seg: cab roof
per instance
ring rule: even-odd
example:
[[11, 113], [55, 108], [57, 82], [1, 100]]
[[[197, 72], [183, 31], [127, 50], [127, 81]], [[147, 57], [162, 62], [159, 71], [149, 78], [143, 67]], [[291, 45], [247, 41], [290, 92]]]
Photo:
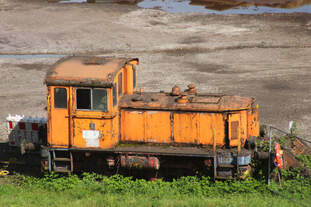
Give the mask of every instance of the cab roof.
[[113, 85], [113, 81], [117, 73], [127, 64], [133, 61], [136, 61], [138, 65], [138, 58], [112, 57], [86, 56], [69, 56], [61, 59], [53, 65], [51, 69], [47, 73], [45, 79], [45, 84], [55, 86], [78, 86], [101, 87], [110, 87]]

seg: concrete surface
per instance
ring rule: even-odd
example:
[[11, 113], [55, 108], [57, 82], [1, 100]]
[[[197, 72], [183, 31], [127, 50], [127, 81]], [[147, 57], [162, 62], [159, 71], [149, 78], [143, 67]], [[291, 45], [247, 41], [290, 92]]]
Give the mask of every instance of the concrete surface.
[[[152, 9], [140, 9], [134, 5], [104, 4], [66, 4], [48, 3], [44, 0], [0, 0], [0, 54], [87, 54], [131, 56], [140, 58], [140, 67], [138, 85], [146, 91], [170, 90], [175, 83], [184, 88], [190, 83], [194, 83], [200, 92], [218, 92], [256, 97], [261, 109], [261, 122], [286, 129], [290, 120], [297, 121], [300, 135], [310, 139], [311, 131], [311, 14], [220, 15], [208, 15], [196, 13], [172, 14]], [[43, 79], [48, 69], [58, 58], [14, 58], [0, 55], [0, 138], [6, 140], [5, 118], [9, 113], [41, 116], [45, 116], [45, 89]]]

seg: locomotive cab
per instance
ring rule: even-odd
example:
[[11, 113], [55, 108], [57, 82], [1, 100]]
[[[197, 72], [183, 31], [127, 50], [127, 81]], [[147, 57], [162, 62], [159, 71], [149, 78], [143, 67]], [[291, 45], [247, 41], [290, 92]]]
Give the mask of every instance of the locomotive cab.
[[93, 148], [104, 149], [111, 148], [118, 143], [119, 135], [118, 103], [121, 97], [125, 94], [131, 94], [136, 91], [136, 72], [139, 59], [90, 57], [70, 57], [64, 58], [57, 62], [51, 70], [47, 74], [45, 81], [47, 85], [47, 101], [48, 131], [48, 143], [51, 147], [58, 148], [74, 148], [78, 149]]

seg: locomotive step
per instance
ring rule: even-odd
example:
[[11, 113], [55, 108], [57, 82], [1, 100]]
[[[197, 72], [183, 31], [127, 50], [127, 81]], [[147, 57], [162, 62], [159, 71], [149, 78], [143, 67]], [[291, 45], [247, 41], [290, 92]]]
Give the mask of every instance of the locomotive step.
[[54, 161], [58, 161], [67, 162], [71, 162], [71, 158], [61, 158], [59, 157], [57, 158], [58, 157], [54, 158]]
[[53, 166], [55, 167], [53, 168], [55, 172], [66, 173], [67, 172], [71, 172], [70, 168], [69, 170], [68, 167], [57, 167]]
[[231, 176], [214, 176], [215, 179], [219, 179], [224, 180], [230, 179], [233, 177]]
[[235, 166], [236, 165], [228, 164], [217, 164], [217, 167], [222, 168], [234, 168]]

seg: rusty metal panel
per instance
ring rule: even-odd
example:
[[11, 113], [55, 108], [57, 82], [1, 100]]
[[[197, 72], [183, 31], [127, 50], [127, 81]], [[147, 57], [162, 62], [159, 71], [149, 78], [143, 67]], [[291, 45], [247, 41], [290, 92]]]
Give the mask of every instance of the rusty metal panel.
[[231, 140], [236, 140], [238, 139], [238, 135], [239, 121], [232, 121], [230, 124]]
[[99, 119], [84, 117], [77, 117], [73, 119], [74, 129], [74, 136], [72, 140], [72, 146], [78, 148], [103, 148], [101, 149], [109, 148], [113, 147], [115, 145], [115, 141], [116, 140], [112, 139], [112, 135], [117, 132], [113, 131], [112, 123], [112, 119]]
[[147, 142], [160, 143], [171, 143], [171, 127], [170, 112], [152, 111], [130, 111], [122, 110], [121, 112], [122, 128], [122, 132], [121, 141]]
[[131, 141], [142, 142], [144, 141], [145, 133], [145, 120], [144, 116], [145, 116], [144, 111], [130, 111], [122, 110], [121, 113], [121, 120], [122, 130], [121, 141]]
[[233, 114], [229, 114], [228, 127], [229, 125], [228, 133], [229, 131], [229, 139], [230, 145], [231, 147], [239, 145], [238, 144], [239, 131], [240, 123], [240, 115], [239, 113], [235, 113]]
[[219, 95], [219, 96], [208, 94], [194, 94], [188, 95], [185, 91], [182, 96], [183, 97], [183, 103], [179, 103], [178, 100], [181, 100], [181, 96], [175, 96], [170, 93], [166, 93], [162, 92], [158, 93], [154, 92], [144, 92], [131, 95], [126, 95], [121, 99], [120, 104], [121, 108], [128, 108], [140, 110], [156, 110], [179, 111], [183, 111], [188, 112], [192, 111], [197, 112], [222, 112], [233, 111], [246, 110], [250, 108], [254, 101], [254, 98], [235, 96], [231, 96]]
[[215, 129], [216, 143], [218, 145], [223, 146], [225, 143], [225, 121], [224, 116], [227, 116], [224, 114], [220, 113], [216, 113], [212, 115], [212, 119], [213, 127], [211, 127]]
[[241, 142], [241, 146], [243, 147], [245, 143], [248, 136], [247, 135], [248, 131], [248, 127], [247, 125], [248, 121], [247, 116], [247, 111], [245, 110], [239, 112], [240, 114], [240, 130], [239, 128]]
[[122, 155], [121, 157], [120, 155], [120, 161], [121, 167], [128, 168], [146, 169], [150, 169], [159, 170], [160, 166], [160, 162], [158, 158], [153, 156], [145, 157], [147, 156], [132, 156], [130, 155], [126, 156]]
[[259, 110], [258, 108], [255, 108], [248, 110], [248, 135], [249, 137], [252, 136], [258, 137], [260, 132], [259, 117]]
[[248, 126], [247, 124], [248, 120], [247, 116], [247, 112], [245, 109], [244, 111], [234, 112], [236, 113], [229, 114], [228, 127], [229, 125], [229, 139], [230, 145], [231, 147], [236, 146], [241, 143], [242, 148], [243, 147], [247, 138], [247, 134]]
[[[223, 146], [225, 143], [225, 122], [224, 118], [225, 114], [221, 113], [200, 113], [199, 120], [199, 135], [198, 144], [208, 145], [212, 145], [213, 143], [213, 136], [215, 136], [216, 140], [216, 145]], [[214, 128], [214, 133], [213, 131]]]
[[147, 142], [160, 143], [172, 143], [195, 144], [209, 145], [213, 144], [213, 136], [215, 136], [216, 144], [222, 147], [225, 143], [225, 125], [224, 114], [220, 113], [184, 113], [160, 111], [133, 111], [121, 110], [122, 130], [121, 141]]
[[145, 133], [146, 131], [145, 138], [145, 142], [166, 143], [172, 142], [171, 137], [172, 133], [171, 132], [171, 125], [170, 112], [152, 111], [146, 111], [145, 128]]
[[222, 97], [220, 96], [209, 96], [203, 97], [205, 96], [201, 97], [197, 96], [195, 98], [194, 96], [191, 100], [191, 103], [198, 103], [213, 104], [218, 104]]
[[198, 142], [199, 144], [208, 145], [212, 145], [213, 143], [213, 121], [212, 114], [208, 113], [200, 113], [199, 118], [199, 135]]
[[173, 115], [174, 121], [173, 125], [174, 131], [174, 141], [177, 143], [186, 143], [190, 144], [197, 143], [198, 131], [198, 113], [174, 113]]

